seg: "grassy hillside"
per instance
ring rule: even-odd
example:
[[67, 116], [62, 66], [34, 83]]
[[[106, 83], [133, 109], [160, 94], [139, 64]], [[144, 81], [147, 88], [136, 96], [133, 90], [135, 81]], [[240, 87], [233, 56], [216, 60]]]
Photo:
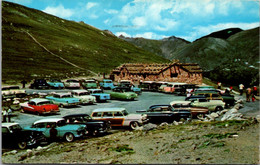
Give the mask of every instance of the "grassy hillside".
[[[65, 20], [42, 12], [34, 9], [29, 8], [9, 2], [2, 2], [2, 82], [13, 81], [19, 81], [22, 79], [31, 80], [32, 78], [49, 76], [62, 78], [81, 75], [88, 75], [92, 72], [99, 73], [109, 73], [111, 69], [125, 62], [168, 62], [169, 60], [139, 48], [123, 40], [119, 39], [106, 31], [99, 30], [82, 22], [77, 22]], [[68, 63], [69, 62], [76, 65], [76, 67]], [[60, 60], [62, 58], [68, 61]]]

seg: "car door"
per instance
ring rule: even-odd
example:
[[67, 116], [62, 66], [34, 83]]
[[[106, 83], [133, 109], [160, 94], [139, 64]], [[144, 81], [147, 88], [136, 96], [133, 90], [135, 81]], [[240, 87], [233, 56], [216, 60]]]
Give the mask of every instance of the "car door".
[[115, 111], [117, 112], [113, 112], [114, 119], [113, 120], [113, 125], [116, 126], [123, 126], [123, 124], [125, 120], [125, 118], [122, 112], [120, 111]]

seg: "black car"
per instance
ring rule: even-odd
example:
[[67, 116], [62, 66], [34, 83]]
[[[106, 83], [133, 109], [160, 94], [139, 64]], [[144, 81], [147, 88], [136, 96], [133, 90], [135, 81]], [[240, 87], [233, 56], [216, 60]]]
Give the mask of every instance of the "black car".
[[186, 119], [191, 119], [191, 113], [189, 110], [183, 109], [177, 109], [179, 110], [174, 109], [171, 105], [152, 105], [154, 106], [150, 106], [148, 110], [140, 111], [135, 111], [138, 113], [142, 113], [147, 114], [147, 118], [150, 120], [148, 122], [156, 124], [164, 122], [171, 123], [174, 121], [180, 121], [181, 119], [188, 120]]
[[42, 142], [45, 142], [46, 140], [42, 132], [38, 131], [35, 131], [23, 130], [21, 126], [17, 123], [2, 123], [2, 143], [3, 147], [15, 147], [15, 148], [19, 147], [20, 149], [24, 149], [28, 146], [34, 146]]
[[111, 128], [111, 126], [110, 122], [106, 121], [97, 120], [93, 120], [88, 114], [73, 114], [71, 115], [67, 115], [63, 117], [66, 121], [66, 123], [73, 124], [73, 123], [78, 124], [86, 124], [88, 133], [89, 134], [94, 136], [107, 133]]
[[35, 79], [34, 81], [30, 86], [30, 88], [35, 89], [49, 89], [50, 87], [46, 80], [44, 79]]

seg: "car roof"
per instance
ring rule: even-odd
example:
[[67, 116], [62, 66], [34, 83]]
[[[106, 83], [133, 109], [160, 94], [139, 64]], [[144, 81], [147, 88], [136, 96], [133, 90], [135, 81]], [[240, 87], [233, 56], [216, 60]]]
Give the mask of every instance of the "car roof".
[[90, 115], [86, 114], [80, 113], [82, 114], [72, 114], [64, 116], [62, 117], [64, 118], [71, 117], [84, 116], [88, 116]]
[[71, 95], [71, 93], [67, 92], [63, 92], [59, 93], [56, 93], [54, 94], [61, 95], [63, 96], [64, 95]]
[[217, 94], [220, 92], [213, 90], [200, 90], [202, 91], [199, 90], [194, 92], [196, 94], [198, 94], [203, 93], [201, 94], [206, 93], [204, 94], [208, 93]]
[[189, 101], [173, 101], [169, 103], [172, 105], [173, 104], [189, 104], [191, 102]]
[[125, 108], [115, 107], [113, 108], [99, 108], [92, 111], [95, 112], [105, 112], [103, 111], [108, 112], [120, 111], [127, 110]]
[[62, 120], [64, 120], [64, 118], [46, 118], [44, 119], [38, 120], [34, 122], [34, 124], [46, 122], [56, 122]]
[[100, 89], [87, 89], [90, 91], [98, 91], [96, 90], [101, 91], [101, 89]]
[[32, 101], [36, 103], [48, 101], [50, 100], [43, 98], [34, 98], [29, 100], [30, 101]]
[[9, 127], [15, 125], [19, 125], [19, 123], [3, 123], [1, 124], [3, 128], [3, 125], [5, 127]]
[[172, 106], [169, 104], [163, 104], [159, 105], [160, 104], [156, 105], [153, 105], [148, 108], [161, 107], [169, 106], [167, 107], [171, 106], [170, 107]]
[[72, 90], [72, 92], [78, 93], [87, 92], [89, 91], [82, 89], [78, 89], [80, 90]]

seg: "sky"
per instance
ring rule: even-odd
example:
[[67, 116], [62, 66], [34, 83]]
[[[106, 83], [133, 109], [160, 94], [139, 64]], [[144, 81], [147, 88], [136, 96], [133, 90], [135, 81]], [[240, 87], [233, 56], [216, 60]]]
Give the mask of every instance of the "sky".
[[64, 19], [78, 22], [82, 21], [101, 30], [108, 30], [117, 36], [122, 35], [126, 37], [140, 37], [157, 40], [173, 36], [181, 38], [191, 42], [210, 33], [228, 28], [240, 28], [244, 30], [251, 29], [259, 26], [259, 0], [5, 0], [20, 4], [27, 7], [33, 8]]

